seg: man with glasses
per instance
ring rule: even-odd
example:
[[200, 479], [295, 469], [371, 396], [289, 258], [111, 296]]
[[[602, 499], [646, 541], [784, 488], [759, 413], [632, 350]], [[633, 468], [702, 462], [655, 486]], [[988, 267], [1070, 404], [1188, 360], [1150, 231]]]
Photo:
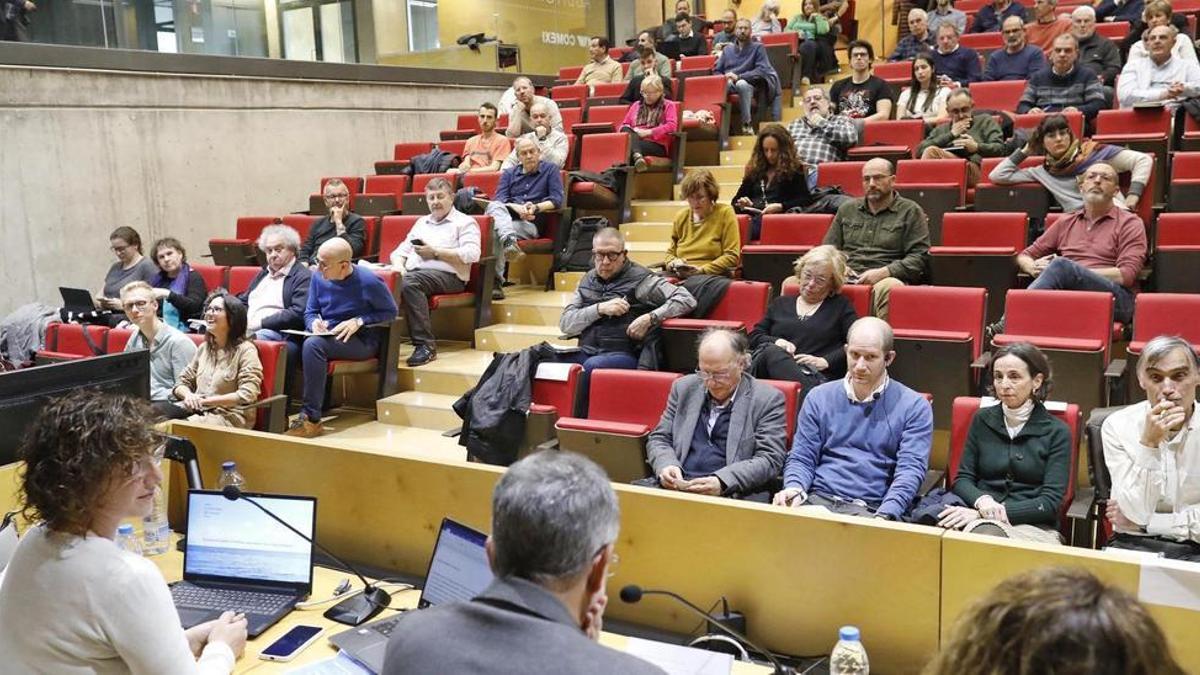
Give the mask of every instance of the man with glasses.
[[1004, 49], [994, 51], [989, 55], [982, 79], [984, 81], [1027, 80], [1037, 72], [1046, 67], [1046, 61], [1042, 50], [1026, 43], [1025, 25], [1020, 18], [1014, 16], [1004, 19], [1002, 31], [1005, 44]]
[[926, 473], [932, 441], [933, 419], [931, 406], [920, 394], [889, 377], [886, 369], [895, 358], [892, 329], [879, 317], [858, 318], [849, 331], [846, 347], [848, 367], [846, 378], [817, 386], [807, 394], [799, 416], [793, 443], [784, 468], [784, 489], [775, 495], [773, 504], [790, 507], [819, 506], [840, 514], [896, 520], [906, 516]]
[[1166, 109], [1173, 112], [1178, 109], [1183, 100], [1200, 95], [1200, 66], [1195, 59], [1176, 56], [1172, 53], [1177, 31], [1171, 24], [1151, 28], [1144, 39], [1149, 55], [1149, 59], [1130, 59], [1122, 70], [1119, 82], [1118, 97], [1121, 108], [1129, 108], [1138, 104], [1159, 103]]
[[1111, 90], [1122, 67], [1122, 60], [1118, 46], [1112, 41], [1096, 32], [1096, 11], [1091, 7], [1085, 5], [1076, 8], [1071, 14], [1072, 34], [1077, 40], [1079, 51], [1079, 62], [1096, 72], [1107, 89], [1106, 93], [1111, 100]]
[[929, 258], [930, 238], [927, 216], [917, 203], [901, 196], [894, 191], [895, 177], [891, 161], [876, 157], [865, 163], [862, 173], [866, 196], [845, 202], [839, 209], [822, 243], [833, 245], [846, 256], [851, 283], [873, 286], [874, 315], [886, 320], [890, 289], [897, 285], [919, 283], [924, 277]]
[[846, 157], [847, 150], [857, 142], [858, 134], [853, 121], [847, 115], [831, 114], [831, 102], [823, 88], [813, 87], [804, 92], [802, 103], [804, 114], [789, 125], [788, 131], [795, 143], [797, 155], [808, 169], [808, 185], [811, 192], [816, 187], [819, 163], [843, 161]]
[[960, 88], [951, 93], [947, 100], [948, 121], [934, 128], [918, 148], [918, 154], [923, 159], [946, 159], [967, 158], [967, 187], [974, 187], [980, 179], [982, 158], [1004, 156], [1006, 147], [1002, 129], [990, 114], [974, 115], [973, 100], [968, 89]]
[[302, 409], [285, 434], [307, 438], [319, 436], [324, 430], [320, 420], [324, 402], [328, 362], [333, 359], [361, 360], [371, 358], [378, 353], [380, 336], [373, 330], [361, 330], [366, 325], [393, 321], [399, 311], [390, 290], [371, 270], [351, 263], [351, 247], [344, 239], [334, 238], [321, 245], [317, 253], [317, 274], [312, 275], [304, 318], [306, 330], [313, 334], [304, 339], [302, 353], [304, 383]]
[[854, 119], [871, 120], [886, 120], [890, 118], [893, 106], [892, 91], [887, 82], [871, 73], [874, 56], [873, 45], [863, 40], [852, 40], [848, 46], [848, 50], [852, 75], [833, 84], [828, 95], [835, 105], [838, 113]]
[[189, 416], [191, 412], [176, 404], [177, 400], [172, 392], [180, 376], [194, 357], [197, 350], [195, 343], [178, 330], [165, 323], [157, 316], [158, 302], [150, 285], [143, 281], [132, 281], [121, 288], [120, 299], [123, 311], [136, 330], [127, 342], [124, 351], [129, 352], [144, 349], [150, 350], [150, 400], [156, 413], [168, 418], [179, 419]]
[[645, 339], [651, 329], [666, 320], [687, 314], [695, 308], [696, 300], [682, 285], [675, 285], [627, 258], [624, 237], [618, 229], [609, 227], [597, 231], [592, 240], [593, 268], [584, 275], [571, 300], [561, 314], [560, 329], [565, 335], [578, 336], [579, 352], [563, 358], [583, 365], [584, 371], [574, 417], [586, 417], [590, 373], [597, 368], [636, 369]]
[[648, 440], [646, 450], [658, 486], [667, 489], [712, 496], [746, 497], [765, 502], [770, 497], [764, 491], [770, 481], [780, 474], [787, 451], [785, 400], [782, 392], [744, 372], [749, 362], [749, 342], [744, 333], [711, 328], [703, 335], [698, 348], [698, 371], [674, 381], [664, 414]]
[[326, 183], [323, 189], [324, 202], [329, 213], [313, 224], [306, 239], [299, 252], [299, 259], [310, 268], [317, 263], [316, 254], [321, 245], [336, 237], [341, 238], [348, 242], [352, 251], [352, 257], [358, 258], [364, 254], [366, 239], [366, 226], [362, 217], [349, 211], [349, 189], [341, 179], [331, 178]]

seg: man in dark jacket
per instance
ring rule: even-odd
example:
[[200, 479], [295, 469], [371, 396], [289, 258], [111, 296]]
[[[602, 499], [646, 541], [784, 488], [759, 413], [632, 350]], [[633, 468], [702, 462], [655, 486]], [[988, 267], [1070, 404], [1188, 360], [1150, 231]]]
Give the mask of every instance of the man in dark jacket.
[[1079, 47], [1079, 63], [1088, 67], [1098, 74], [1105, 87], [1109, 89], [1106, 92], [1110, 105], [1115, 80], [1122, 68], [1122, 58], [1117, 45], [1107, 38], [1096, 33], [1096, 15], [1094, 10], [1087, 6], [1081, 6], [1072, 11], [1072, 34], [1076, 37]]
[[946, 104], [949, 121], [933, 129], [917, 149], [921, 159], [943, 159], [964, 158], [968, 159], [967, 170], [968, 187], [976, 185], [980, 179], [982, 157], [1004, 157], [1006, 148], [1003, 133], [999, 125], [990, 114], [974, 115], [972, 96], [967, 88], [960, 88], [951, 93]]
[[349, 189], [341, 179], [333, 178], [327, 181], [323, 189], [324, 202], [329, 211], [327, 215], [313, 224], [305, 241], [299, 252], [300, 261], [310, 267], [317, 263], [317, 252], [321, 245], [335, 237], [341, 237], [350, 244], [353, 258], [357, 258], [364, 255], [366, 243], [366, 228], [364, 218], [349, 211]]
[[286, 225], [271, 225], [263, 229], [257, 244], [267, 257], [267, 265], [259, 271], [246, 290], [237, 296], [247, 307], [248, 332], [258, 339], [287, 342], [289, 377], [299, 356], [300, 341], [281, 332], [285, 330], [302, 330], [311, 274], [309, 269], [296, 261], [301, 238], [296, 230]]

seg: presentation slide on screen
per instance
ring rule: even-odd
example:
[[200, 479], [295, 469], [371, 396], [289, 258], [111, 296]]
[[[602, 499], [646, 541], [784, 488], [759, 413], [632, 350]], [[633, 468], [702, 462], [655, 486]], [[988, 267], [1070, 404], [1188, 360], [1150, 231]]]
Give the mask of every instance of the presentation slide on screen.
[[[232, 501], [218, 495], [191, 495], [185, 573], [243, 579], [298, 583], [308, 583], [311, 572], [311, 544], [244, 500]], [[313, 534], [313, 502], [306, 500], [261, 498], [255, 500], [310, 538]]]
[[489, 565], [483, 545], [451, 528], [446, 528], [441, 532], [422, 594], [422, 600], [432, 605], [437, 605], [460, 600], [468, 600], [486, 589], [494, 578]]

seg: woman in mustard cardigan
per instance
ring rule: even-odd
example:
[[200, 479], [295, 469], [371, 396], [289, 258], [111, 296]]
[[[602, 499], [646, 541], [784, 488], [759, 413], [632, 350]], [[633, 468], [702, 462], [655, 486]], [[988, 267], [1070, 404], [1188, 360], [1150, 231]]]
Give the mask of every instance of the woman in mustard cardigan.
[[673, 222], [672, 233], [665, 260], [667, 274], [684, 279], [700, 274], [730, 277], [740, 263], [741, 241], [735, 213], [732, 205], [718, 204], [719, 186], [711, 172], [701, 169], [690, 172], [682, 181], [681, 190], [689, 206], [679, 212]]

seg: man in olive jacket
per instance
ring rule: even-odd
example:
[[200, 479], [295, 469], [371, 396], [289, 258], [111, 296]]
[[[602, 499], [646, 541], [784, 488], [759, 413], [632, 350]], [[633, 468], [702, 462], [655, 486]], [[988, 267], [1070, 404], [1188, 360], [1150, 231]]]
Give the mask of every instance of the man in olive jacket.
[[934, 128], [918, 148], [918, 154], [923, 159], [964, 158], [968, 160], [967, 169], [968, 188], [975, 186], [980, 179], [982, 158], [1006, 156], [1005, 140], [1001, 128], [990, 114], [975, 115], [972, 96], [966, 88], [954, 90], [947, 100], [947, 111], [951, 120]]

